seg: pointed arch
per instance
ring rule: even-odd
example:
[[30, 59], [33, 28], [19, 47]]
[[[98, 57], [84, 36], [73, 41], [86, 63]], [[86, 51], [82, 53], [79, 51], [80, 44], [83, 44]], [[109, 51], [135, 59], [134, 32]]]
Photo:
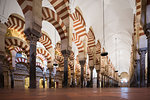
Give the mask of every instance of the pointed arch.
[[86, 27], [85, 21], [82, 15], [82, 13], [79, 7], [76, 7], [75, 9], [75, 13], [71, 14], [70, 17], [72, 18], [73, 22], [73, 29], [74, 29], [76, 33], [74, 34], [73, 38], [79, 49], [79, 53], [84, 52], [83, 38], [86, 36], [87, 36], [86, 31], [85, 25]]
[[92, 27], [89, 28], [88, 37], [88, 47], [90, 48], [95, 46], [95, 37]]

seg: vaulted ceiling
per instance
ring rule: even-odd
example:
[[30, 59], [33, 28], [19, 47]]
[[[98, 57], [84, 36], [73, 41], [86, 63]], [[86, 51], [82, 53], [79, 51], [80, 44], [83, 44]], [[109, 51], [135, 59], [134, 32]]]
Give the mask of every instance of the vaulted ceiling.
[[[135, 9], [135, 0], [104, 0], [105, 1], [104, 6], [104, 10], [105, 18], [104, 16], [105, 21], [104, 25], [105, 31], [105, 44], [104, 48], [108, 51], [109, 55], [108, 55], [112, 62], [119, 71], [119, 73], [125, 72], [129, 73], [130, 61], [131, 47], [132, 41], [133, 25], [133, 21]], [[88, 32], [91, 25], [96, 38], [95, 42], [99, 39], [102, 45], [104, 41], [103, 34], [103, 0], [74, 0], [70, 0], [70, 4], [71, 13], [73, 13], [74, 12], [76, 7], [79, 7], [82, 12], [86, 25], [86, 31]], [[22, 13], [21, 9], [16, 0], [0, 0], [0, 18], [4, 21], [6, 21], [10, 14], [15, 13], [16, 13], [24, 17], [23, 13]], [[53, 47], [59, 40], [60, 42], [60, 38], [57, 31], [55, 29], [53, 25], [43, 20], [42, 25], [42, 30], [43, 30], [48, 33], [49, 36], [51, 36]], [[48, 0], [42, 0], [42, 5], [43, 7], [47, 7], [51, 9], [55, 12], [54, 8], [53, 7], [49, 2]], [[74, 51], [77, 51], [77, 48], [75, 44], [73, 44]], [[40, 48], [40, 44], [42, 46], [39, 42], [38, 45]], [[56, 33], [57, 34], [52, 34], [52, 33]], [[116, 62], [117, 60], [117, 64], [116, 66]], [[114, 39], [117, 38], [116, 40]]]
[[[106, 50], [109, 54], [108, 55], [111, 60], [115, 66], [119, 71], [119, 73], [125, 72], [129, 73], [130, 61], [131, 47], [132, 41], [133, 25], [133, 21], [135, 9], [135, 0], [104, 0], [104, 19], [105, 39], [105, 48]], [[71, 8], [73, 13], [74, 9], [74, 8], [78, 6], [81, 10], [86, 23], [87, 31], [91, 25], [95, 34], [96, 40], [100, 40], [102, 45], [103, 45], [104, 38], [103, 37], [103, 0], [70, 0], [71, 2]], [[116, 40], [114, 39], [117, 38]], [[117, 58], [116, 56], [117, 54]]]

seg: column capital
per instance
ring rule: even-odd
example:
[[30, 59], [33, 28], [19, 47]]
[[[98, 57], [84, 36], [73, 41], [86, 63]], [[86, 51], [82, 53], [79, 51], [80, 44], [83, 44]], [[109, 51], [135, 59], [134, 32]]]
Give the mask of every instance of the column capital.
[[135, 61], [136, 65], [138, 63], [140, 63], [140, 59], [136, 59]]
[[144, 48], [139, 48], [138, 51], [139, 55], [141, 55], [141, 53], [146, 53], [147, 52], [147, 48], [146, 47]]
[[146, 35], [149, 40], [150, 37], [150, 23], [145, 25], [147, 27], [144, 27], [144, 30]]
[[80, 65], [84, 65], [86, 61], [87, 60], [81, 60], [79, 61]]
[[94, 66], [89, 66], [90, 69], [94, 69]]
[[70, 50], [62, 50], [61, 52], [64, 57], [64, 58], [69, 57], [70, 53]]
[[28, 40], [29, 40], [31, 44], [36, 44], [36, 43], [39, 39], [41, 37], [41, 33], [38, 31], [37, 30], [28, 28], [29, 29], [27, 29], [24, 31], [26, 35]]

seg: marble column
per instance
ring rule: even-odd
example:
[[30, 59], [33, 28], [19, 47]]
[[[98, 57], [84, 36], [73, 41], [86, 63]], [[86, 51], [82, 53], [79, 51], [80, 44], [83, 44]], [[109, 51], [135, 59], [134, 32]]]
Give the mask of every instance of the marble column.
[[72, 77], [72, 87], [75, 87], [75, 82], [74, 73], [75, 72], [71, 73]]
[[1, 38], [0, 45], [0, 88], [3, 88], [4, 86], [4, 81], [3, 68], [5, 65], [4, 61], [5, 55], [5, 35], [7, 31], [7, 26], [6, 28], [5, 24], [0, 23], [0, 40]]
[[106, 76], [104, 74], [103, 78], [104, 80], [103, 83], [105, 89], [106, 86]]
[[148, 59], [147, 64], [147, 87], [150, 87], [150, 25], [149, 23], [149, 28], [146, 30], [147, 40], [148, 53], [147, 56]]
[[140, 85], [141, 87], [145, 87], [145, 56], [147, 49], [148, 48], [139, 48], [140, 60], [140, 66], [141, 64], [140, 68], [141, 66], [140, 72], [140, 77], [141, 75], [140, 79], [141, 81]]
[[97, 70], [97, 88], [101, 87], [100, 86], [99, 82], [100, 83], [100, 81], [99, 81], [100, 77], [99, 76], [100, 70]]
[[30, 84], [29, 88], [36, 88], [36, 46], [37, 42], [41, 36], [42, 34], [41, 35], [42, 21], [42, 0], [34, 0], [30, 1], [33, 2], [29, 5], [32, 7], [32, 10], [26, 10], [28, 11], [24, 14], [25, 18], [25, 27], [24, 32], [27, 38], [27, 40], [29, 40], [30, 47], [29, 56], [29, 67], [30, 69], [29, 74], [30, 80]]
[[91, 73], [91, 77], [90, 84], [92, 88], [93, 86], [93, 72], [94, 66], [90, 66]]
[[45, 88], [45, 73], [43, 73], [43, 88]]
[[104, 79], [103, 78], [103, 74], [101, 74], [101, 85], [102, 89], [104, 85], [103, 83]]
[[80, 60], [79, 62], [81, 66], [81, 88], [85, 87], [84, 86], [84, 66], [86, 61], [84, 60]]
[[52, 68], [50, 68], [49, 71], [49, 88], [51, 88], [51, 76]]
[[29, 67], [30, 69], [29, 74], [30, 80], [30, 84], [29, 88], [36, 88], [36, 47], [38, 39], [42, 36], [41, 35], [38, 31], [29, 29], [25, 30], [25, 35], [26, 33], [27, 38], [29, 41], [30, 45], [30, 49], [29, 54], [30, 54], [29, 59]]
[[14, 88], [14, 73], [13, 72], [15, 71], [11, 70], [10, 71], [11, 84], [11, 88]]
[[61, 51], [64, 57], [64, 78], [63, 87], [66, 88], [68, 87], [68, 58], [70, 54], [70, 51], [68, 50], [64, 50], [62, 51]]
[[0, 88], [4, 88], [4, 79], [3, 70], [2, 66], [3, 68], [3, 64], [4, 58], [3, 60], [4, 56], [5, 55], [1, 55], [1, 52], [3, 54], [1, 51], [0, 53]]
[[140, 87], [140, 59], [138, 59], [134, 61], [136, 61], [137, 76], [137, 87]]

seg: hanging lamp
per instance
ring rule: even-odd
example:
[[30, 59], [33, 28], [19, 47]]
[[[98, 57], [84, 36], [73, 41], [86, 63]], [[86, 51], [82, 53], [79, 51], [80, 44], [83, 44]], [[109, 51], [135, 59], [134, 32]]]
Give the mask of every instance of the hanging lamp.
[[[104, 20], [105, 22], [104, 15], [104, 0], [103, 1], [103, 38], [104, 40], [103, 47], [105, 47], [105, 30], [104, 23], [105, 23]], [[101, 56], [107, 56], [108, 54], [108, 52], [103, 51], [101, 54]]]

